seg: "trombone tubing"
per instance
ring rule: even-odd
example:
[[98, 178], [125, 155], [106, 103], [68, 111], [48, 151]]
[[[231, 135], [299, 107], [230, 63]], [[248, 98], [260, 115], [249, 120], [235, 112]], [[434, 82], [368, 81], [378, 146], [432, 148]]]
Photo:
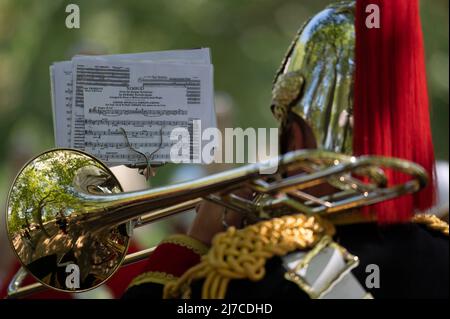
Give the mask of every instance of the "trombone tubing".
[[[137, 228], [156, 221], [163, 218], [187, 211], [196, 207], [202, 200], [200, 197], [195, 199], [172, 206], [151, 212], [140, 217], [135, 226]], [[47, 290], [49, 288], [39, 282], [20, 287], [27, 274], [23, 268], [20, 268], [11, 281], [10, 285], [8, 288], [8, 293], [7, 298], [10, 299], [26, 297], [32, 294]], [[126, 255], [122, 267], [142, 260], [148, 257], [153, 252], [156, 246], [134, 253]]]
[[[50, 289], [41, 283], [37, 282], [32, 284], [14, 289], [10, 286], [8, 290], [8, 294], [6, 298], [9, 299], [13, 299], [22, 298], [30, 295], [36, 293]], [[153, 252], [156, 247], [150, 247], [152, 248], [145, 249], [135, 253], [130, 254], [126, 256], [122, 265], [123, 266], [129, 265], [140, 261], [145, 259]], [[20, 283], [23, 281], [24, 277], [20, 276], [22, 269], [22, 267], [16, 274], [17, 277], [13, 278], [12, 282], [16, 281], [16, 285], [20, 286]]]

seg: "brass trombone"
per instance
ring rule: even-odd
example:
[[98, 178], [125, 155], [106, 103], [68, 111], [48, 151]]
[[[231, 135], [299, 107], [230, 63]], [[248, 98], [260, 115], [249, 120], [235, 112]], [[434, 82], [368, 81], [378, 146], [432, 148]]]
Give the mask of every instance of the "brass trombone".
[[[132, 229], [193, 208], [202, 200], [210, 201], [242, 213], [249, 222], [295, 212], [335, 216], [357, 207], [368, 205], [417, 191], [427, 184], [427, 175], [423, 168], [411, 162], [399, 159], [373, 156], [355, 157], [318, 150], [290, 152], [268, 162], [251, 164], [192, 181], [143, 191], [123, 192], [120, 184], [106, 165], [89, 154], [74, 149], [55, 149], [46, 152], [29, 161], [18, 174], [10, 190], [7, 203], [7, 230], [11, 245], [25, 270], [18, 272], [9, 287], [9, 297], [20, 297], [47, 287], [68, 292], [79, 292], [95, 288], [110, 278], [120, 266], [144, 259], [152, 252], [151, 248], [126, 256]], [[411, 175], [411, 179], [400, 185], [390, 185], [382, 167]], [[334, 190], [332, 194], [317, 196], [310, 190], [321, 184], [330, 184]], [[26, 273], [33, 275], [39, 282], [26, 287], [19, 287]], [[236, 191], [249, 188], [254, 194], [253, 199], [242, 198]], [[66, 279], [76, 270], [80, 280], [75, 283]], [[276, 167], [276, 173], [264, 174], [270, 166]]]

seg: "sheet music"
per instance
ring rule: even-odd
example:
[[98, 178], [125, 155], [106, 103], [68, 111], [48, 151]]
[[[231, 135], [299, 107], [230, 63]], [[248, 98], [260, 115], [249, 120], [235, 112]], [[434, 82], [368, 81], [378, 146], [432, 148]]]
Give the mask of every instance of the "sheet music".
[[54, 121], [55, 141], [56, 147], [70, 148], [71, 134], [72, 97], [73, 96], [72, 87], [72, 61], [56, 62], [51, 66], [52, 86], [52, 95], [53, 115]]
[[[72, 100], [73, 96], [72, 87], [73, 86], [72, 61], [55, 62], [50, 68], [52, 92], [52, 102], [54, 125], [56, 147], [71, 147], [72, 107]], [[162, 51], [128, 54], [91, 56], [91, 58], [113, 60], [160, 61], [167, 63], [182, 63], [207, 64], [211, 64], [210, 52], [208, 48], [200, 48], [202, 49]], [[215, 124], [215, 116], [213, 121]]]
[[[52, 102], [54, 114], [55, 140], [57, 147], [71, 147], [84, 150], [103, 159], [109, 165], [128, 164], [145, 161], [143, 156], [130, 150], [126, 143], [121, 128], [125, 130], [133, 147], [144, 153], [151, 153], [158, 148], [163, 134], [163, 142], [159, 151], [153, 158], [153, 162], [168, 161], [168, 156], [170, 131], [174, 126], [190, 127], [192, 119], [201, 119], [203, 127], [216, 127], [216, 119], [213, 105], [212, 70], [209, 49], [166, 51], [108, 56], [76, 56], [70, 61], [54, 63], [50, 69], [52, 84]], [[139, 95], [120, 95], [120, 91], [128, 88], [131, 80], [126, 70], [129, 63], [138, 65], [133, 67], [133, 73], [139, 73], [146, 66], [153, 65], [148, 71], [160, 64], [156, 69], [163, 70], [174, 77], [188, 65], [192, 65], [189, 75], [196, 77], [201, 74], [205, 94], [201, 95], [202, 102], [200, 107], [188, 107], [187, 98], [187, 83], [174, 82], [169, 85], [158, 84], [147, 74], [140, 73], [142, 91]], [[86, 78], [86, 66], [98, 76], [98, 68], [111, 68], [113, 82], [104, 81], [83, 82]], [[148, 95], [153, 93], [160, 94], [164, 102], [155, 104], [158, 100]], [[111, 107], [103, 97], [108, 96], [117, 102]], [[85, 74], [76, 82], [77, 68]], [[134, 108], [128, 109], [135, 98], [141, 99], [139, 103], [134, 103]], [[101, 86], [103, 91], [91, 91]], [[83, 88], [87, 83], [88, 89]], [[152, 103], [145, 102], [153, 99]], [[178, 102], [179, 108], [174, 107]], [[104, 74], [105, 70], [99, 73]]]

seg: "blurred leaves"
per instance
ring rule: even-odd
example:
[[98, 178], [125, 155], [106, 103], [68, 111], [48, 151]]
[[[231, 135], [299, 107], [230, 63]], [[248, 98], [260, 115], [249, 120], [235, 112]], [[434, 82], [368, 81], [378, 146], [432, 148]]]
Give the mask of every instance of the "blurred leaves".
[[[228, 93], [234, 100], [234, 126], [249, 127], [272, 127], [276, 125], [269, 110], [270, 94], [273, 77], [297, 29], [312, 15], [327, 5], [331, 0], [226, 0], [140, 0], [116, 1], [98, 0], [94, 1], [82, 0], [77, 1], [49, 0], [32, 1], [22, 0], [0, 0], [0, 134], [0, 168], [9, 165], [13, 175], [18, 168], [28, 157], [53, 146], [53, 133], [48, 66], [55, 61], [65, 60], [79, 53], [108, 54], [202, 47], [211, 47], [215, 72], [215, 91]], [[426, 48], [428, 75], [436, 152], [439, 158], [448, 160], [448, 1], [444, 0], [422, 1], [422, 18]], [[65, 5], [76, 2], [80, 7], [82, 28], [69, 30], [65, 26]]]
[[15, 184], [10, 194], [10, 205], [7, 212], [11, 216], [8, 225], [10, 232], [14, 232], [26, 226], [29, 228], [31, 220], [40, 225], [41, 229], [45, 232], [44, 222], [54, 219], [57, 213], [66, 213], [66, 209], [75, 210], [79, 213], [83, 212], [83, 208], [78, 199], [72, 193], [76, 191], [72, 186], [74, 178], [79, 169], [88, 167], [91, 165], [97, 165], [101, 169], [103, 168], [89, 158], [68, 152], [60, 152], [56, 154], [49, 152], [36, 159], [22, 171]]

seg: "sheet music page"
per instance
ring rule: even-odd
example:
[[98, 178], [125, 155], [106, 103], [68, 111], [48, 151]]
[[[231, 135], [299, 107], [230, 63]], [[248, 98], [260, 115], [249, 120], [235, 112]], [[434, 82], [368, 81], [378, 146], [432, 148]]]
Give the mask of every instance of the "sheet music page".
[[145, 157], [131, 150], [122, 131], [125, 131], [131, 146], [143, 153], [152, 154], [152, 162], [166, 162], [170, 160], [170, 148], [176, 141], [170, 141], [170, 132], [176, 127], [183, 127], [193, 133], [193, 120], [201, 120], [202, 128], [214, 127], [215, 117], [213, 103], [213, 75], [212, 64], [157, 63], [153, 62], [115, 61], [104, 59], [84, 57], [75, 57], [73, 61], [73, 90], [72, 147], [84, 150], [111, 165], [145, 163]]
[[55, 136], [55, 141], [56, 147], [66, 148], [70, 147], [71, 135], [71, 129], [72, 99], [73, 94], [72, 89], [72, 61], [56, 62], [51, 66], [52, 90], [52, 98], [53, 112]]
[[[72, 147], [85, 149], [85, 145], [79, 141], [79, 135], [77, 144], [72, 139], [72, 129], [77, 121], [78, 116], [79, 127], [83, 127], [84, 121], [84, 107], [76, 112], [77, 108], [74, 108], [73, 98], [74, 94], [73, 89], [73, 61], [55, 62], [50, 68], [51, 88], [53, 115], [56, 147]], [[134, 61], [157, 62], [181, 64], [197, 64], [210, 65], [211, 61], [210, 50], [207, 48], [199, 49], [162, 51], [126, 54], [91, 56], [77, 56], [74, 58], [80, 58], [87, 57], [90, 59], [100, 61]], [[211, 118], [209, 122], [205, 122], [205, 124], [210, 123], [211, 127], [216, 127], [216, 117], [214, 111], [210, 112]], [[152, 133], [141, 132], [140, 135], [152, 135]], [[211, 106], [214, 103], [212, 95], [211, 97]], [[76, 133], [81, 135], [81, 129]], [[110, 165], [116, 165], [115, 161]], [[132, 132], [135, 136], [137, 132]], [[130, 140], [134, 139], [131, 135]], [[132, 154], [129, 154], [131, 160]]]
[[82, 57], [87, 57], [95, 59], [104, 60], [131, 61], [148, 61], [170, 63], [204, 64], [211, 64], [210, 52], [209, 48], [199, 48], [201, 49], [179, 50], [158, 51], [152, 52], [147, 52], [126, 54], [106, 55], [98, 55], [94, 56], [78, 55], [73, 58]]
[[54, 65], [51, 65], [49, 69], [50, 73], [50, 92], [51, 96], [52, 114], [53, 125], [55, 140], [56, 145], [56, 133], [57, 132], [56, 125], [56, 120], [55, 115], [56, 117], [55, 108], [55, 87], [54, 89], [55, 81], [55, 69]]
[[[51, 89], [54, 126], [55, 143], [56, 147], [66, 148], [73, 147], [71, 141], [73, 97], [73, 66], [72, 61], [54, 62], [50, 67]], [[199, 48], [201, 49], [180, 50], [162, 51], [126, 54], [91, 56], [89, 57], [101, 60], [118, 60], [125, 61], [129, 60], [140, 61], [160, 61], [166, 63], [211, 64], [211, 60], [209, 48]], [[77, 57], [83, 57], [82, 54]], [[213, 121], [215, 124], [215, 115]]]

